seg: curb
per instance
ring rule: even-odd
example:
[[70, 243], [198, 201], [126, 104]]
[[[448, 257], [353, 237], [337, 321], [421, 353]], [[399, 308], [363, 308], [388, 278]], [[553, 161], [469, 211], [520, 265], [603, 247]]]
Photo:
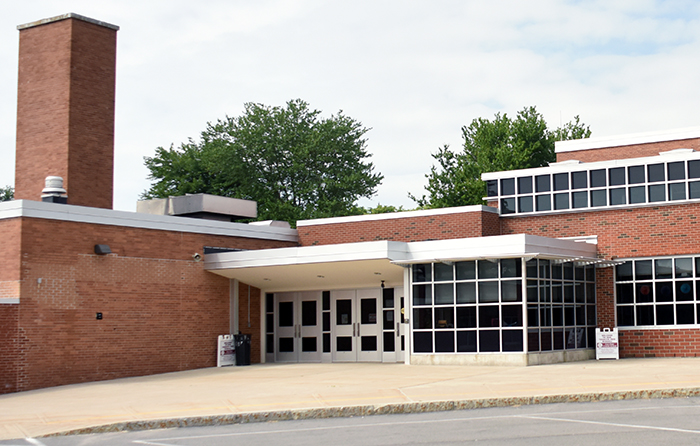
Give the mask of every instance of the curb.
[[618, 400], [684, 398], [700, 396], [700, 387], [698, 388], [686, 388], [651, 390], [625, 391], [521, 397], [508, 397], [467, 400], [402, 403], [393, 403], [381, 405], [368, 405], [256, 412], [222, 415], [202, 416], [123, 422], [87, 427], [49, 434], [40, 437], [48, 437], [90, 434], [188, 427], [212, 426], [264, 422], [380, 415], [434, 412], [542, 404], [586, 402], [597, 402]]

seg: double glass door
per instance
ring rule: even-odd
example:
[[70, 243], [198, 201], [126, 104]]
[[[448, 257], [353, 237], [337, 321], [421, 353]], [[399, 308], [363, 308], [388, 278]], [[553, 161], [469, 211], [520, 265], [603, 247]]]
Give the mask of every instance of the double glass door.
[[275, 355], [276, 362], [321, 362], [322, 358], [321, 303], [322, 292], [300, 292], [296, 293], [282, 293], [276, 294], [276, 321], [275, 340], [276, 344]]
[[274, 321], [274, 361], [279, 362], [403, 362], [405, 327], [401, 309], [403, 305], [402, 289], [375, 289], [274, 293], [274, 315], [269, 315]]
[[333, 312], [332, 321], [332, 361], [337, 362], [378, 362], [382, 360], [381, 339], [381, 323], [380, 302], [381, 294], [380, 289], [366, 289], [362, 290], [331, 291], [331, 300]]

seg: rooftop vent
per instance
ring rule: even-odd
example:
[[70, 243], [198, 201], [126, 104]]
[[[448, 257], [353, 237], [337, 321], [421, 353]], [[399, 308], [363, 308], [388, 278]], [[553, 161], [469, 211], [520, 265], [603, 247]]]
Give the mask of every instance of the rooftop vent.
[[54, 203], [67, 204], [67, 196], [66, 191], [63, 187], [63, 178], [59, 176], [48, 176], [45, 180], [45, 185], [41, 197], [43, 202], [49, 202]]
[[188, 194], [183, 196], [174, 196], [162, 199], [143, 200], [137, 202], [137, 212], [158, 215], [168, 215], [230, 222], [240, 220], [255, 219], [257, 215], [257, 203], [253, 201], [205, 194]]

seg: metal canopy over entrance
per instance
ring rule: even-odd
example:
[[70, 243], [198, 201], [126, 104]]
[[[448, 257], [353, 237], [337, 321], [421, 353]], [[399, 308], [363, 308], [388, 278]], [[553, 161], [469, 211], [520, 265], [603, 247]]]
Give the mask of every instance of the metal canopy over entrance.
[[[608, 266], [615, 261], [597, 258], [596, 238], [556, 239], [525, 234], [417, 242], [382, 241], [205, 254], [205, 270], [258, 288], [271, 297], [272, 307], [266, 310], [268, 327], [260, 335], [266, 338], [268, 360], [313, 362], [348, 361], [403, 361], [405, 340], [408, 352], [409, 330], [401, 315], [408, 315], [411, 309], [411, 284], [407, 268], [415, 264], [443, 263], [448, 264], [467, 260], [530, 259], [548, 259], [553, 262]], [[400, 291], [388, 305], [382, 294], [384, 287]]]

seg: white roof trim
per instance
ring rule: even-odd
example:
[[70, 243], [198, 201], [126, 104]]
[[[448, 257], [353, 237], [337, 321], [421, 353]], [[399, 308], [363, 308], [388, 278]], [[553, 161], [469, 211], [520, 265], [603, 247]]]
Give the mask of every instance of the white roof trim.
[[565, 141], [559, 141], [555, 142], [555, 153], [561, 153], [614, 147], [641, 144], [697, 138], [700, 138], [700, 127], [689, 127], [687, 128], [670, 130], [618, 135]]
[[497, 213], [498, 211], [491, 207], [479, 205], [466, 206], [445, 208], [407, 211], [400, 212], [377, 214], [372, 214], [325, 218], [305, 220], [297, 221], [297, 227], [342, 223], [352, 223], [364, 221], [376, 221], [394, 219], [424, 217], [462, 213], [481, 212], [490, 212]]
[[[524, 169], [505, 171], [482, 173], [481, 177], [483, 181], [490, 180], [508, 178], [515, 178], [524, 176], [566, 172], [587, 171], [598, 169], [659, 163], [673, 161], [700, 159], [700, 152], [696, 151], [682, 150], [677, 149], [663, 152], [655, 156], [635, 158], [629, 158], [591, 162], [568, 163], [570, 162], [552, 163], [548, 166]], [[485, 197], [484, 200], [494, 200], [498, 197]]]
[[65, 221], [167, 231], [182, 232], [268, 240], [298, 242], [298, 232], [293, 229], [268, 226], [249, 225], [242, 223], [224, 222], [184, 217], [144, 214], [106, 209], [26, 200], [15, 200], [6, 202], [0, 202], [0, 220], [23, 217]]

